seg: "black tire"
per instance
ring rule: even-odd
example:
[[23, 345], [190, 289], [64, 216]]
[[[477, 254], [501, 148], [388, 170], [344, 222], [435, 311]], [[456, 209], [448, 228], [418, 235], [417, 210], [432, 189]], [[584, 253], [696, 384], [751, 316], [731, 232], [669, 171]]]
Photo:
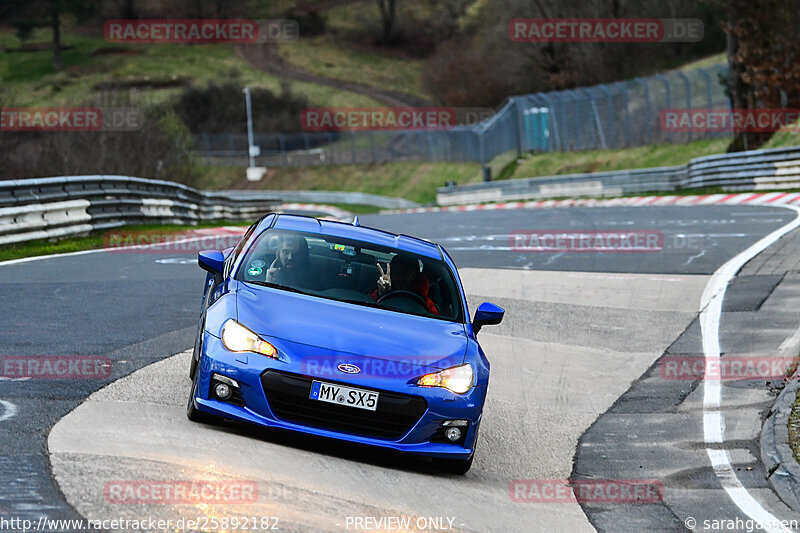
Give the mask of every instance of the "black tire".
[[440, 471], [458, 475], [464, 475], [469, 471], [472, 465], [474, 457], [474, 453], [467, 460], [457, 459], [444, 459], [434, 458], [434, 464]]
[[199, 372], [195, 372], [195, 375], [187, 404], [186, 413], [189, 420], [194, 422], [211, 424], [216, 422], [220, 419], [214, 415], [198, 410], [195, 405], [194, 400], [199, 374]]
[[204, 328], [204, 324], [202, 322], [198, 330], [195, 341], [190, 365], [189, 374], [189, 378], [193, 381], [196, 373], [201, 352], [202, 348], [202, 332]]
[[202, 337], [204, 329], [205, 315], [207, 308], [207, 302], [210, 297], [213, 286], [213, 284], [206, 292], [204, 299], [198, 328], [193, 349], [192, 359], [190, 364], [189, 375], [190, 380], [194, 380], [195, 375], [202, 351]]

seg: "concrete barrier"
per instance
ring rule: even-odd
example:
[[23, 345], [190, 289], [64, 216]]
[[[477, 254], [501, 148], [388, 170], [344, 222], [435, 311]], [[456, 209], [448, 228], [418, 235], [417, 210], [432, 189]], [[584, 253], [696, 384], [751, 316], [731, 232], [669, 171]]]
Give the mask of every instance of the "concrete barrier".
[[440, 188], [437, 192], [437, 203], [441, 205], [545, 199], [564, 197], [604, 197], [657, 192], [665, 192], [707, 187], [719, 187], [726, 191], [800, 189], [800, 146], [768, 150], [761, 150], [708, 156], [695, 159], [682, 166], [627, 170], [518, 179]]
[[39, 239], [62, 237], [130, 224], [153, 223], [195, 224], [199, 222], [250, 220], [277, 209], [281, 201], [279, 196], [270, 194], [235, 195], [217, 192], [203, 192], [177, 183], [124, 176], [95, 175], [0, 181], [0, 245]]

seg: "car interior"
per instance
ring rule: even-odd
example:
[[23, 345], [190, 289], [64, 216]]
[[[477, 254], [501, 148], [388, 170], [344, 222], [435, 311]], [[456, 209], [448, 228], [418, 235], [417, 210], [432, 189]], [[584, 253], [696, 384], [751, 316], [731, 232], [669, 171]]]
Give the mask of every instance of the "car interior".
[[[334, 299], [370, 304], [375, 302], [370, 295], [376, 288], [380, 275], [379, 262], [385, 272], [386, 266], [398, 252], [358, 241], [331, 237], [326, 239], [318, 235], [303, 234], [309, 249], [309, 270], [316, 284], [315, 288], [293, 287], [313, 295]], [[442, 261], [416, 255], [420, 266], [420, 275], [427, 277], [429, 288], [428, 297], [434, 302], [440, 318], [457, 321], [460, 317], [459, 297], [453, 279], [446, 264]], [[273, 231], [261, 236], [248, 253], [238, 275], [241, 281], [265, 282], [265, 272], [275, 259], [282, 232]], [[414, 295], [397, 295], [382, 302], [385, 307], [408, 313], [433, 316]], [[250, 270], [252, 264], [260, 265], [262, 269]]]

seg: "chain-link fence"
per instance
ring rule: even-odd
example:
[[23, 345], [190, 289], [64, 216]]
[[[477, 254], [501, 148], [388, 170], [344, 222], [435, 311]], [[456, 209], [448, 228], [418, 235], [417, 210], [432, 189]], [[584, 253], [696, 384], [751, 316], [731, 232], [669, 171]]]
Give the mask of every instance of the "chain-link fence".
[[[391, 161], [439, 161], [474, 162], [478, 151], [479, 137], [472, 127], [458, 127], [442, 131], [351, 131], [340, 132], [254, 135], [254, 143], [260, 153], [255, 160], [259, 166], [301, 166], [331, 164], [352, 164], [379, 163]], [[229, 165], [248, 164], [248, 140], [246, 134], [201, 134], [196, 137], [196, 148], [201, 155], [216, 163]]]
[[[266, 167], [377, 163], [392, 161], [428, 161], [477, 162], [487, 169], [493, 160], [506, 154], [519, 155], [525, 152], [572, 151], [621, 148], [659, 143], [685, 143], [701, 139], [730, 136], [730, 131], [680, 131], [663, 127], [662, 112], [672, 109], [729, 109], [730, 105], [725, 89], [726, 68], [721, 64], [687, 71], [674, 71], [649, 77], [589, 87], [512, 97], [494, 116], [475, 125], [438, 130], [378, 131], [342, 131], [319, 133], [256, 135], [254, 143], [260, 151], [255, 164]], [[248, 142], [245, 134], [203, 134], [196, 137], [197, 152], [213, 164], [246, 165], [248, 160]]]

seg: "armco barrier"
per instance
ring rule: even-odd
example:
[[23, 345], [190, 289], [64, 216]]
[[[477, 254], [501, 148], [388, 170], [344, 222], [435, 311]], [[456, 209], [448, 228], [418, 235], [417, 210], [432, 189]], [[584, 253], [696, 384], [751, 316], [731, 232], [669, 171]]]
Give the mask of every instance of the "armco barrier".
[[[351, 205], [356, 204], [369, 205], [387, 209], [399, 209], [420, 207], [418, 203], [402, 198], [384, 196], [360, 192], [293, 190], [265, 190], [258, 193], [280, 197], [283, 202], [322, 204], [336, 204]], [[243, 196], [252, 197], [253, 191], [237, 190], [235, 191], [226, 191], [227, 195], [238, 197]]]
[[684, 166], [628, 170], [507, 180], [440, 188], [437, 193], [437, 203], [443, 205], [567, 197], [605, 197], [700, 188], [705, 187], [721, 187], [724, 191], [800, 189], [800, 147], [779, 148], [708, 156], [694, 159]]
[[61, 237], [130, 224], [151, 223], [175, 223], [180, 224], [227, 220], [253, 220], [266, 213], [275, 210], [280, 204], [279, 196], [269, 194], [234, 195], [223, 192], [204, 192], [176, 183], [132, 177], [95, 175], [0, 181], [0, 245], [37, 239]]

